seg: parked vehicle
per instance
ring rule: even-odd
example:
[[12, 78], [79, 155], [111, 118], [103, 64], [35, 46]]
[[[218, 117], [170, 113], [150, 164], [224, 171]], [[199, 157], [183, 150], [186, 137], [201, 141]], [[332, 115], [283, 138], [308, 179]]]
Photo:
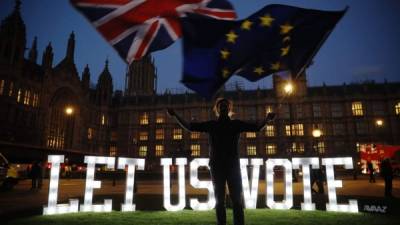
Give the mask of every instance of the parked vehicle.
[[0, 185], [1, 189], [5, 190], [9, 190], [13, 188], [18, 182], [19, 178], [18, 170], [16, 166], [9, 163], [7, 159], [0, 153]]

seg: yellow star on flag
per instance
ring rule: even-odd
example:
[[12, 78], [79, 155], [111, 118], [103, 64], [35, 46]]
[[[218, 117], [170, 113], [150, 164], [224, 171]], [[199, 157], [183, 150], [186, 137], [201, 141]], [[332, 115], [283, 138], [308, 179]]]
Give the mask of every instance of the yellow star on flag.
[[238, 36], [234, 31], [230, 31], [227, 35], [226, 33], [227, 39], [227, 41], [233, 43], [235, 43], [235, 41]]
[[278, 62], [274, 63], [271, 64], [271, 69], [276, 71], [280, 69], [280, 63]]
[[228, 69], [224, 68], [222, 71], [222, 74], [223, 78], [227, 78], [229, 76], [230, 72]]
[[281, 56], [284, 56], [288, 54], [290, 49], [290, 46], [286, 46], [288, 47], [281, 48]]
[[255, 73], [259, 75], [261, 75], [265, 72], [262, 66], [258, 67], [255, 67], [254, 72]]
[[276, 19], [272, 18], [269, 14], [267, 14], [261, 17], [258, 18], [261, 20], [261, 26], [269, 27], [273, 24], [271, 23]]
[[241, 25], [241, 29], [246, 30], [250, 30], [253, 23], [254, 22], [248, 21], [250, 20], [247, 20], [243, 21]]
[[280, 33], [282, 34], [286, 34], [290, 32], [294, 27], [292, 26], [288, 23], [285, 24], [280, 26], [281, 30]]
[[229, 57], [230, 53], [228, 50], [224, 49], [220, 51], [222, 59], [227, 59]]

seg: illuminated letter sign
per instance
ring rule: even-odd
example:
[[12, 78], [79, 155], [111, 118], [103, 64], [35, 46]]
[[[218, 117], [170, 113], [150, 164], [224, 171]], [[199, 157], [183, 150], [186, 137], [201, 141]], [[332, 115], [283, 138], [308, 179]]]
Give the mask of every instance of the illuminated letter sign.
[[[266, 171], [266, 190], [266, 206], [272, 209], [289, 209], [293, 207], [293, 196], [292, 169], [302, 169], [303, 177], [303, 184], [304, 202], [301, 203], [301, 210], [315, 210], [315, 205], [312, 201], [310, 169], [320, 169], [319, 158], [315, 157], [295, 158], [291, 161], [288, 159], [269, 159], [265, 161]], [[64, 161], [64, 155], [50, 155], [47, 160], [51, 165], [48, 201], [48, 205], [43, 207], [43, 214], [48, 215], [79, 212], [112, 212], [112, 200], [108, 199], [104, 200], [104, 204], [92, 204], [93, 198], [93, 189], [101, 187], [101, 181], [94, 180], [96, 164], [104, 164], [111, 169], [115, 169], [115, 157], [85, 156], [84, 162], [87, 163], [84, 202], [80, 205], [78, 199], [70, 199], [68, 204], [57, 204], [59, 180], [60, 166]], [[334, 173], [334, 165], [344, 165], [344, 169], [353, 169], [352, 157], [343, 157], [341, 158], [323, 158], [322, 163], [326, 168], [326, 175], [327, 181], [329, 202], [325, 205], [327, 211], [349, 212], [358, 213], [358, 207], [357, 200], [350, 199], [348, 204], [337, 204], [336, 189], [342, 187], [342, 180], [335, 180]], [[169, 211], [179, 211], [184, 209], [186, 205], [185, 167], [187, 164], [187, 158], [176, 158], [176, 164], [178, 179], [178, 197], [176, 205], [171, 203], [171, 188], [172, 184], [170, 176], [173, 158], [161, 158], [161, 166], [163, 166], [163, 184], [164, 208]], [[263, 164], [263, 159], [259, 158], [254, 158], [250, 159], [240, 159], [240, 166], [244, 200], [246, 209], [255, 209], [257, 205], [260, 169]], [[208, 189], [208, 200], [201, 202], [196, 198], [190, 198], [190, 207], [194, 210], [210, 210], [214, 208], [216, 204], [215, 194], [212, 181], [199, 180], [199, 167], [205, 167], [209, 169], [209, 158], [195, 158], [190, 163], [190, 184], [194, 189]], [[118, 169], [126, 169], [126, 181], [125, 200], [121, 207], [121, 211], [135, 211], [136, 206], [133, 202], [134, 197], [135, 169], [144, 170], [145, 166], [145, 159], [120, 157], [118, 160]], [[282, 167], [284, 182], [284, 197], [282, 201], [275, 201], [274, 196], [274, 181], [275, 177], [274, 172], [274, 167]], [[248, 175], [251, 174], [251, 182]]]
[[118, 169], [125, 169], [125, 166], [127, 166], [126, 185], [125, 202], [121, 207], [121, 211], [135, 211], [135, 204], [133, 204], [134, 188], [134, 187], [135, 165], [140, 170], [144, 170], [145, 161], [144, 159], [128, 158], [124, 158], [120, 157], [122, 158], [118, 158]]
[[164, 208], [169, 211], [176, 211], [183, 210], [185, 206], [186, 201], [185, 194], [185, 166], [187, 163], [187, 159], [185, 158], [177, 158], [176, 161], [176, 165], [178, 165], [178, 178], [179, 192], [178, 197], [179, 195], [178, 203], [177, 205], [173, 205], [172, 206], [170, 196], [171, 194], [170, 167], [172, 164], [172, 158], [162, 158], [161, 161], [161, 165], [163, 166], [164, 182], [163, 181], [164, 187]]
[[195, 188], [209, 189], [208, 190], [208, 201], [203, 203], [199, 203], [198, 199], [192, 198], [190, 200], [190, 207], [194, 210], [210, 210], [214, 208], [216, 203], [213, 185], [211, 181], [200, 181], [198, 178], [198, 168], [201, 167], [207, 167], [209, 170], [209, 159], [207, 158], [196, 158], [191, 161], [190, 166], [190, 184]]
[[70, 204], [57, 204], [58, 188], [59, 181], [60, 163], [64, 163], [64, 156], [62, 155], [49, 155], [48, 158], [48, 162], [51, 163], [50, 179], [49, 188], [48, 204], [46, 208], [45, 206], [43, 210], [43, 215], [49, 215], [69, 213], [78, 212], [79, 204], [79, 200], [77, 199], [71, 199], [69, 200]]
[[250, 190], [250, 186], [249, 182], [247, 168], [249, 159], [240, 159], [241, 173], [242, 180], [243, 192], [245, 203], [245, 207], [248, 209], [255, 209], [257, 204], [258, 188], [259, 180], [259, 176], [260, 166], [263, 165], [263, 160], [254, 158], [250, 160], [251, 162], [252, 169], [252, 173], [251, 192]]
[[87, 212], [112, 212], [112, 199], [105, 199], [103, 204], [98, 204], [96, 205], [92, 204], [93, 192], [93, 188], [101, 188], [101, 181], [94, 180], [95, 170], [95, 164], [106, 164], [109, 169], [114, 168], [115, 161], [115, 157], [105, 157], [89, 156], [85, 156], [84, 160], [87, 165], [86, 185], [85, 189], [84, 204], [80, 206], [80, 211]]
[[[268, 159], [266, 162], [266, 178], [267, 186], [266, 184], [267, 199], [266, 197], [267, 202], [267, 206], [273, 209], [290, 209], [293, 205], [292, 182], [292, 166], [291, 162], [287, 159]], [[282, 166], [284, 169], [285, 192], [284, 199], [282, 202], [275, 202], [274, 197], [274, 170], [273, 170], [275, 166]]]
[[294, 158], [292, 159], [293, 169], [300, 169], [300, 165], [302, 166], [303, 180], [304, 199], [304, 203], [301, 203], [301, 209], [304, 210], [315, 210], [315, 204], [312, 203], [311, 194], [311, 189], [310, 170], [310, 164], [312, 167], [312, 169], [318, 169], [319, 167], [319, 159], [315, 157], [311, 158]]
[[337, 204], [336, 193], [336, 187], [342, 187], [342, 180], [334, 180], [334, 165], [344, 165], [345, 169], [353, 169], [353, 163], [351, 157], [344, 157], [342, 158], [322, 158], [322, 165], [326, 165], [326, 172], [328, 191], [329, 202], [326, 206], [327, 211], [348, 212], [358, 212], [358, 207], [357, 200], [349, 200], [349, 204]]

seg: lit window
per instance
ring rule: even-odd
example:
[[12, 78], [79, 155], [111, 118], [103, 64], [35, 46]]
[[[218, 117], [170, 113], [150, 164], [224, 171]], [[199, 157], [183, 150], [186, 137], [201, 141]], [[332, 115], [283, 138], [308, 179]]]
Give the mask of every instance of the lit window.
[[256, 138], [256, 133], [254, 132], [246, 132], [246, 138]]
[[37, 93], [34, 93], [33, 96], [32, 106], [37, 107], [38, 106], [39, 96]]
[[199, 139], [200, 137], [200, 132], [191, 132], [191, 139]]
[[291, 127], [290, 125], [285, 125], [285, 132], [286, 136], [292, 136]]
[[0, 95], [3, 95], [4, 92], [5, 80], [0, 80]]
[[105, 125], [106, 123], [106, 118], [104, 114], [102, 114], [101, 119], [101, 125]]
[[12, 96], [14, 87], [13, 82], [10, 82], [9, 91], [8, 95], [11, 96]]
[[400, 115], [400, 102], [398, 102], [395, 106], [395, 113], [396, 115]]
[[29, 90], [25, 90], [24, 97], [24, 102], [23, 102], [25, 105], [29, 105], [30, 101], [30, 91]]
[[110, 150], [109, 155], [112, 157], [117, 155], [117, 147], [115, 146], [110, 146]]
[[142, 131], [143, 132], [139, 132], [139, 140], [142, 141], [147, 141], [148, 139], [148, 132]]
[[293, 123], [292, 128], [293, 135], [300, 136], [304, 136], [304, 131], [303, 124], [294, 124]]
[[155, 148], [155, 155], [158, 156], [163, 156], [164, 154], [164, 146], [162, 145], [156, 145]]
[[266, 154], [269, 155], [275, 155], [277, 150], [277, 148], [276, 144], [266, 144]]
[[19, 89], [17, 95], [17, 102], [20, 102], [21, 101], [21, 97], [22, 93], [21, 89]]
[[191, 145], [191, 156], [200, 156], [201, 152], [201, 150], [200, 145], [196, 144], [195, 145]]
[[353, 116], [363, 116], [364, 112], [363, 114], [363, 107], [362, 102], [353, 102], [352, 105], [352, 112]]
[[318, 153], [319, 154], [324, 154], [325, 152], [325, 143], [323, 142], [318, 142], [316, 146], [316, 150]]
[[140, 146], [139, 149], [139, 157], [146, 157], [147, 155], [147, 146]]
[[285, 132], [286, 136], [304, 136], [304, 129], [303, 124], [293, 124], [290, 126], [291, 125], [286, 125], [285, 128]]
[[156, 129], [156, 133], [155, 138], [157, 140], [163, 140], [164, 138], [164, 129]]
[[250, 145], [248, 146], [247, 147], [247, 155], [250, 156], [256, 156], [256, 146], [254, 145]]
[[88, 140], [92, 140], [94, 135], [94, 133], [93, 128], [88, 128], [87, 135]]
[[178, 128], [174, 129], [173, 130], [173, 139], [176, 140], [181, 140], [183, 135], [182, 134], [182, 129]]
[[304, 143], [301, 143], [293, 142], [290, 150], [291, 150], [292, 153], [304, 153]]
[[145, 125], [149, 124], [149, 117], [147, 113], [146, 112], [144, 113], [140, 116], [140, 123], [141, 125]]
[[265, 129], [265, 136], [270, 137], [276, 136], [275, 135], [275, 129], [274, 125], [267, 125]]
[[157, 124], [161, 124], [165, 122], [165, 113], [161, 112], [157, 112], [156, 115], [156, 122]]
[[273, 111], [273, 106], [271, 105], [266, 105], [265, 108], [265, 116], [269, 115], [268, 114], [268, 113], [272, 113]]

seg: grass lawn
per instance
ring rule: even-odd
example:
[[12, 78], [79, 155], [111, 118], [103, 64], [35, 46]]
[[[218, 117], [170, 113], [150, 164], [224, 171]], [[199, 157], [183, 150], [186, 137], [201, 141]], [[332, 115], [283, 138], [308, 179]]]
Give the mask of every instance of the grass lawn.
[[[6, 224], [24, 225], [22, 224], [39, 225], [84, 225], [101, 225], [105, 224], [120, 225], [199, 225], [211, 225], [215, 224], [215, 216], [214, 211], [201, 211], [203, 212], [188, 210], [178, 212], [156, 211], [148, 211], [124, 212], [115, 211], [111, 213], [81, 213], [51, 216], [37, 216], [9, 221]], [[334, 213], [322, 211], [316, 211], [308, 212], [296, 210], [287, 210], [281, 211], [265, 209], [256, 209], [254, 210], [245, 210], [245, 220], [247, 225], [291, 225], [314, 224], [325, 224], [323, 225], [336, 224], [343, 225], [348, 224], [352, 225], [393, 224], [398, 224], [400, 217], [396, 217], [387, 215], [367, 214], [363, 213], [354, 214], [342, 213]], [[232, 224], [232, 211], [228, 210], [227, 216], [228, 220], [228, 224]]]

